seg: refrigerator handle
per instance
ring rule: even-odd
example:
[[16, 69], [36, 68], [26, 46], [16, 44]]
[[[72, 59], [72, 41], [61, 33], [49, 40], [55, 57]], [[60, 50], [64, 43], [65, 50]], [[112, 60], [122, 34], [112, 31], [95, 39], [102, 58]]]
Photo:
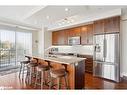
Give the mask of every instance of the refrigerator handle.
[[104, 38], [104, 43], [103, 48], [104, 50], [103, 52], [104, 62], [107, 55], [107, 42], [106, 38]]
[[105, 61], [105, 39], [104, 37], [103, 44], [103, 61]]
[[107, 40], [105, 38], [105, 59], [107, 56]]

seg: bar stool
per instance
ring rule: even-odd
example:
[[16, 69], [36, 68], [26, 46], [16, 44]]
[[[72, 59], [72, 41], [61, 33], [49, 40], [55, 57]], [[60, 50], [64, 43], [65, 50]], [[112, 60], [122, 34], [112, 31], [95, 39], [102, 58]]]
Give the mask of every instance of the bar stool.
[[[50, 68], [48, 65], [41, 64], [37, 66], [36, 69], [36, 76], [35, 83], [35, 87], [38, 85], [42, 86], [41, 87], [42, 90], [43, 88], [43, 86], [46, 85], [46, 81], [48, 79], [50, 71], [49, 72]], [[45, 76], [46, 73], [47, 71], [47, 79], [46, 78], [46, 74]], [[40, 83], [37, 82], [40, 80]], [[39, 80], [38, 81], [38, 79], [39, 79]]]
[[20, 64], [21, 64], [19, 74], [19, 79], [21, 75], [22, 72], [22, 79], [24, 79], [24, 75], [25, 69], [26, 68], [28, 63], [30, 63], [30, 61], [31, 57], [27, 56], [24, 56], [29, 60], [23, 61], [21, 61]]
[[32, 84], [33, 82], [33, 77], [35, 77], [36, 72], [36, 68], [38, 65], [38, 60], [37, 59], [33, 59], [30, 61], [31, 62], [27, 64], [27, 72], [25, 81], [29, 83], [27, 84]]
[[49, 86], [50, 90], [54, 85], [53, 84], [53, 78], [56, 79], [57, 79], [57, 86], [59, 90], [61, 87], [61, 79], [64, 78], [65, 83], [67, 90], [69, 88], [68, 85], [68, 80], [67, 79], [68, 73], [66, 69], [57, 69], [55, 70], [51, 70], [50, 73], [51, 78], [50, 79], [50, 88]]

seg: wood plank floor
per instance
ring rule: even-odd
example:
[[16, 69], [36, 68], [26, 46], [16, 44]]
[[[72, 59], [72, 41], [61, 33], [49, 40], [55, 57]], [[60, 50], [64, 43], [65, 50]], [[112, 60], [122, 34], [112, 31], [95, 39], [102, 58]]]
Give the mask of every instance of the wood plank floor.
[[119, 83], [114, 82], [107, 80], [95, 77], [92, 76], [92, 74], [86, 73], [85, 76], [85, 89], [127, 89], [127, 81], [124, 81], [124, 80]]
[[[127, 82], [125, 81], [121, 81], [123, 82], [117, 83], [113, 82], [98, 78], [92, 76], [91, 74], [87, 73], [85, 75], [85, 89], [127, 89]], [[36, 88], [33, 88], [33, 86], [25, 85], [27, 84], [23, 81], [19, 79], [18, 74], [19, 73], [11, 73], [13, 74], [3, 75], [5, 76], [0, 76], [0, 89], [31, 89], [31, 90]]]

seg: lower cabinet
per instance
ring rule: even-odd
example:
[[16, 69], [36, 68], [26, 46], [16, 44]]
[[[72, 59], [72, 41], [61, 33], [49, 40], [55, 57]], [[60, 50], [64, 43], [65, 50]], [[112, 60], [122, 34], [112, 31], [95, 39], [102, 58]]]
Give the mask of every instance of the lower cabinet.
[[84, 65], [85, 63], [85, 72], [92, 73], [93, 73], [93, 56], [91, 55], [79, 55], [79, 57], [86, 58]]
[[93, 73], [93, 59], [91, 58], [87, 58], [85, 64], [85, 71], [91, 73]]

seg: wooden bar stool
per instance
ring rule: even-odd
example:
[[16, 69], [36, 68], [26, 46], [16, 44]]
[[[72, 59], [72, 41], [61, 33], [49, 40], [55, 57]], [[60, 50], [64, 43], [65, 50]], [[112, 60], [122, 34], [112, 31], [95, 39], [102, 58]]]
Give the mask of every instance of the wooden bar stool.
[[[42, 86], [41, 87], [42, 90], [43, 88], [43, 86], [46, 85], [46, 80], [49, 80], [48, 79], [48, 78], [50, 71], [49, 72], [50, 68], [49, 66], [44, 64], [41, 64], [37, 66], [36, 69], [36, 76], [35, 83], [35, 87], [38, 85]], [[46, 74], [45, 76], [46, 73], [47, 71], [47, 79], [46, 78]], [[41, 80], [40, 81], [40, 82], [37, 81]]]
[[26, 68], [28, 63], [30, 63], [30, 61], [31, 57], [25, 56], [28, 60], [24, 61], [21, 61], [20, 64], [21, 64], [19, 74], [19, 79], [21, 76], [21, 72], [22, 74], [22, 79], [24, 79], [24, 75], [25, 69]]
[[50, 78], [51, 76], [50, 81], [50, 88], [49, 86], [50, 90], [54, 85], [53, 84], [53, 78], [56, 79], [57, 79], [57, 89], [61, 89], [61, 83], [62, 85], [61, 80], [63, 77], [64, 79], [67, 90], [69, 88], [68, 83], [68, 78], [67, 80], [68, 73], [66, 69], [60, 68], [62, 69], [51, 70], [50, 73]]
[[32, 59], [28, 65], [27, 63], [27, 72], [26, 79], [25, 79], [27, 83], [28, 81], [28, 84], [32, 84], [33, 82], [33, 77], [35, 77], [36, 72], [36, 68], [38, 65], [38, 60], [34, 59]]

